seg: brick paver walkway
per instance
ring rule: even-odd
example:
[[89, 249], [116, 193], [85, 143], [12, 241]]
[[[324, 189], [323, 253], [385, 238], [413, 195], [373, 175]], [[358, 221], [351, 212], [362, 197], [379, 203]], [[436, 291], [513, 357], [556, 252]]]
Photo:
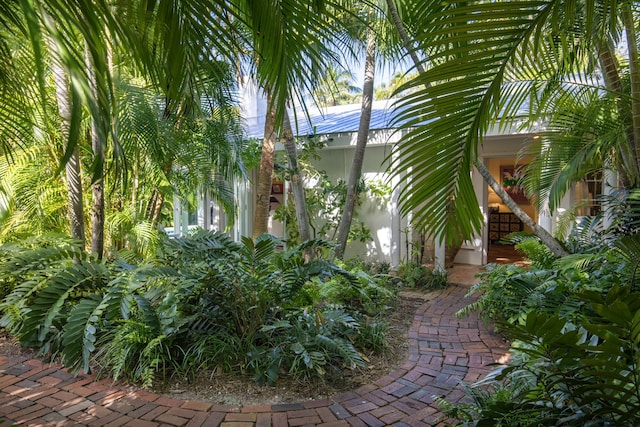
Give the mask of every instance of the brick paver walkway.
[[[60, 367], [34, 360], [0, 357], [0, 418], [22, 426], [120, 426], [143, 427], [178, 426], [198, 427], [291, 426], [422, 426], [445, 425], [433, 398], [440, 396], [451, 402], [457, 402], [464, 397], [459, 385], [459, 381], [472, 382], [484, 376], [493, 368], [488, 365], [506, 358], [507, 347], [501, 339], [490, 332], [475, 315], [461, 319], [455, 318], [455, 312], [471, 301], [463, 298], [470, 285], [466, 283], [450, 286], [418, 308], [409, 332], [410, 350], [408, 360], [394, 371], [371, 384], [329, 400], [308, 401], [303, 403], [247, 406], [215, 405], [202, 402], [177, 400], [139, 389], [114, 385], [108, 380], [94, 381], [93, 377], [82, 375], [73, 377]], [[458, 282], [470, 282], [468, 276]], [[457, 281], [454, 273], [449, 279]]]

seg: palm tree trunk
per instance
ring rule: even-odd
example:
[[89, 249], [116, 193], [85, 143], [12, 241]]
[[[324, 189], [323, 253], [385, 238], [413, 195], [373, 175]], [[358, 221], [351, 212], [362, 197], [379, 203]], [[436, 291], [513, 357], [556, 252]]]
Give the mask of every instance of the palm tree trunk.
[[627, 46], [629, 58], [630, 77], [631, 87], [631, 96], [632, 132], [633, 138], [631, 148], [631, 153], [635, 161], [634, 164], [636, 174], [635, 174], [632, 185], [637, 186], [640, 180], [640, 166], [639, 162], [640, 156], [640, 101], [636, 98], [640, 96], [640, 69], [636, 30], [633, 12], [629, 3], [625, 3], [622, 7], [622, 14], [627, 40]]
[[[101, 133], [99, 128], [100, 124], [94, 116], [91, 122], [91, 142], [93, 154], [94, 179], [92, 185], [92, 195], [93, 203], [91, 215], [92, 223], [91, 246], [91, 252], [98, 260], [102, 260], [104, 249], [105, 202], [104, 199], [104, 161], [106, 141], [104, 139], [107, 130], [103, 129]], [[90, 85], [92, 93], [96, 101], [99, 102], [99, 93], [97, 85], [97, 81], [96, 70], [91, 61], [88, 48], [86, 50], [86, 61]]]
[[70, 225], [71, 237], [75, 238], [82, 242], [84, 248], [85, 240], [84, 217], [83, 192], [81, 178], [79, 150], [77, 146], [65, 167], [69, 202]]
[[[65, 166], [66, 181], [69, 203], [69, 208], [70, 230], [71, 237], [77, 239], [82, 242], [82, 248], [85, 243], [83, 193], [80, 169], [80, 162], [79, 151], [77, 145], [77, 141], [74, 141], [75, 146], [68, 161]], [[58, 107], [58, 111], [61, 119], [61, 137], [69, 144], [70, 132], [70, 125], [72, 118], [72, 111], [69, 84], [66, 74], [60, 62], [60, 57], [54, 42], [51, 42], [51, 48], [53, 59], [51, 64], [56, 90], [56, 95]]]
[[92, 255], [94, 255], [98, 260], [102, 259], [104, 251], [104, 236], [105, 214], [104, 189], [104, 182], [102, 178], [100, 180], [92, 184], [93, 207], [92, 210], [92, 225], [91, 248]]
[[338, 227], [337, 236], [337, 246], [335, 249], [335, 254], [337, 258], [342, 259], [345, 252], [351, 225], [356, 204], [359, 196], [358, 191], [358, 186], [362, 173], [362, 169], [369, 131], [372, 111], [372, 105], [374, 93], [375, 64], [376, 58], [376, 40], [374, 32], [369, 30], [367, 34], [363, 91], [360, 120], [354, 156], [348, 180], [346, 197], [341, 219]]
[[154, 196], [151, 214], [151, 220], [153, 228], [157, 228], [160, 221], [163, 206], [165, 198], [163, 194], [158, 190], [156, 188]]
[[634, 133], [632, 124], [631, 113], [622, 99], [620, 99], [621, 95], [624, 91], [614, 50], [612, 45], [608, 41], [601, 44], [598, 54], [599, 63], [603, 74], [605, 85], [612, 95], [613, 94], [618, 98], [616, 102], [618, 113], [623, 122], [629, 123], [625, 130], [625, 137], [628, 144], [621, 144], [618, 156], [621, 163], [621, 167], [618, 171], [621, 180], [625, 188], [631, 187], [634, 180], [634, 176], [638, 176], [637, 169], [639, 166], [634, 148]]
[[253, 235], [254, 240], [260, 235], [268, 232], [268, 221], [270, 208], [269, 203], [271, 192], [274, 163], [275, 143], [276, 139], [275, 128], [276, 112], [269, 92], [267, 101], [268, 109], [265, 124], [263, 141], [258, 179], [258, 184], [256, 187], [256, 205], [254, 214]]
[[398, 11], [395, 5], [394, 0], [386, 0], [388, 11], [392, 21], [400, 37], [404, 47], [409, 54], [419, 74], [424, 74], [425, 70], [416, 53], [416, 51], [411, 42], [408, 34], [399, 15]]
[[[306, 204], [305, 194], [303, 182], [303, 174], [299, 167], [297, 153], [297, 149], [292, 130], [290, 119], [288, 113], [285, 108], [283, 120], [283, 142], [287, 156], [291, 175], [290, 180], [296, 208], [296, 216], [298, 224], [301, 243], [311, 239], [309, 220]], [[310, 248], [305, 250], [305, 259], [309, 260], [313, 257]]]
[[[496, 193], [501, 199], [506, 206], [510, 208], [515, 215], [525, 224], [531, 227], [536, 235], [556, 256], [561, 257], [569, 254], [556, 239], [546, 230], [540, 226], [519, 207], [491, 174], [484, 164], [476, 160], [474, 164], [486, 182]], [[404, 45], [408, 50], [411, 46], [411, 42], [402, 22], [396, 12], [397, 19], [392, 19]], [[417, 55], [411, 55], [413, 60], [419, 73], [423, 74], [425, 70], [418, 61]], [[392, 0], [387, 1], [392, 4]]]

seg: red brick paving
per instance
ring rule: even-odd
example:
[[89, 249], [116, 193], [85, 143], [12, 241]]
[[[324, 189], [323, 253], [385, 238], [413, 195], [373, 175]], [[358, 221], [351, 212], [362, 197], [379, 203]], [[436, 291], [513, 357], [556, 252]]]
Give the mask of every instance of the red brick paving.
[[158, 427], [162, 426], [221, 427], [335, 426], [339, 427], [358, 426], [369, 427], [393, 425], [398, 427], [415, 426], [438, 426], [447, 424], [434, 401], [438, 396], [453, 403], [465, 398], [459, 387], [460, 381], [471, 382], [485, 376], [492, 368], [488, 364], [501, 361], [507, 353], [507, 345], [473, 314], [459, 320], [454, 313], [473, 301], [464, 297], [473, 279], [472, 271], [463, 269], [450, 275], [450, 280], [460, 284], [450, 286], [419, 306], [409, 332], [410, 348], [408, 360], [394, 371], [371, 384], [330, 399], [291, 404], [236, 406], [172, 399], [142, 390], [111, 384], [108, 380], [94, 381], [93, 377], [85, 375], [72, 376], [63, 368], [38, 361], [18, 358], [0, 357], [0, 420], [27, 427], [70, 426], [93, 426]]

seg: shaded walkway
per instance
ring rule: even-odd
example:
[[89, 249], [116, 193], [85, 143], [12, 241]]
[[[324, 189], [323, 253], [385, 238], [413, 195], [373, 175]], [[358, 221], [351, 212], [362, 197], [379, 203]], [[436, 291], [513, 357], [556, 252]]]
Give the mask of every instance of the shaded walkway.
[[418, 308], [409, 332], [410, 346], [408, 360], [394, 371], [371, 384], [333, 398], [292, 404], [258, 405], [249, 406], [215, 405], [202, 402], [177, 400], [129, 387], [113, 386], [110, 380], [93, 381], [92, 377], [83, 375], [73, 377], [59, 367], [33, 360], [0, 357], [0, 418], [25, 426], [120, 426], [143, 427], [178, 426], [198, 427], [291, 426], [426, 426], [437, 425], [440, 414], [434, 402], [434, 396], [443, 397], [450, 402], [457, 402], [465, 396], [458, 386], [460, 381], [473, 382], [492, 370], [488, 365], [503, 358], [507, 350], [505, 343], [489, 331], [475, 315], [460, 319], [455, 318], [455, 312], [470, 302], [464, 296], [473, 280], [474, 267], [456, 266], [450, 275], [450, 280], [455, 283]]

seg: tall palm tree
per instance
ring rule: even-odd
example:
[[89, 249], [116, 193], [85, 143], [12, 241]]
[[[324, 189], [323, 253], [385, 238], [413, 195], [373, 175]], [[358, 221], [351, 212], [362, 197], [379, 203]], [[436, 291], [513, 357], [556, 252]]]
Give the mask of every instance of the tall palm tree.
[[372, 30], [367, 30], [366, 39], [364, 77], [361, 113], [354, 155], [347, 184], [347, 192], [340, 222], [339, 223], [336, 237], [337, 243], [335, 254], [337, 258], [342, 259], [345, 252], [353, 215], [358, 198], [358, 184], [360, 181], [371, 119], [374, 90], [374, 82], [376, 58], [376, 37]]
[[[260, 2], [249, 2], [244, 19], [252, 35], [252, 58], [255, 66], [254, 71], [259, 86], [266, 90], [269, 95], [261, 166], [258, 176], [257, 195], [257, 205], [255, 213], [253, 234], [256, 236], [266, 231], [273, 166], [273, 136], [283, 132], [283, 141], [291, 159], [295, 158], [296, 147], [294, 138], [288, 137], [288, 132], [284, 132], [286, 107], [291, 102], [298, 102], [304, 107], [304, 93], [312, 92], [320, 80], [326, 67], [335, 60], [333, 52], [330, 48], [340, 41], [331, 37], [339, 31], [335, 17], [343, 8], [338, 1], [310, 2], [301, 2], [293, 0], [278, 0], [267, 5]], [[296, 200], [301, 235], [301, 239], [306, 240], [310, 238], [308, 218], [305, 199]], [[293, 174], [300, 178], [292, 182], [292, 186], [301, 186], [294, 192], [303, 195], [303, 179], [296, 162], [292, 161], [290, 168]], [[299, 31], [299, 27], [304, 27], [305, 31]], [[271, 31], [263, 31], [267, 26]]]
[[342, 258], [345, 252], [355, 208], [359, 196], [358, 191], [361, 178], [366, 146], [368, 139], [373, 104], [376, 64], [379, 56], [386, 59], [393, 58], [396, 54], [398, 42], [391, 37], [395, 34], [388, 29], [387, 21], [383, 17], [383, 6], [369, 5], [365, 3], [364, 8], [364, 21], [366, 25], [363, 38], [365, 46], [365, 61], [362, 98], [361, 113], [354, 155], [347, 183], [347, 194], [336, 236], [337, 244], [335, 251], [336, 257]]

